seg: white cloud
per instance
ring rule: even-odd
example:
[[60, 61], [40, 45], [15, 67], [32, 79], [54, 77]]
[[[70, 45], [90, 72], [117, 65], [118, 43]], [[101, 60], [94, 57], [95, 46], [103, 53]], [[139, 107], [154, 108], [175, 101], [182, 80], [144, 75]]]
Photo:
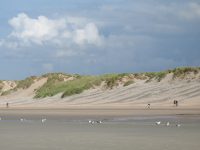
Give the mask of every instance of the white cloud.
[[97, 45], [101, 44], [101, 37], [99, 36], [99, 32], [97, 27], [96, 27], [94, 23], [90, 23], [86, 25], [83, 29], [79, 29], [75, 31], [74, 41], [78, 44], [81, 45], [85, 43], [92, 44], [97, 44]]
[[21, 15], [20, 13], [17, 17], [11, 18], [13, 19], [9, 20], [9, 24], [13, 27], [13, 31], [11, 34], [12, 37], [15, 37], [24, 41], [25, 42], [32, 42], [37, 44], [41, 44], [46, 41], [48, 41], [58, 36], [59, 36], [59, 31], [65, 29], [65, 21], [61, 19], [59, 20], [51, 20], [44, 16], [40, 16], [36, 19], [28, 18], [30, 17], [23, 13]]
[[2, 40], [1, 39], [0, 46], [4, 45], [8, 47], [8, 43], [13, 46], [8, 48], [13, 48], [27, 46], [31, 46], [32, 44], [41, 45], [53, 45], [57, 46], [57, 48], [69, 47], [72, 45], [76, 45], [80, 47], [90, 44], [99, 46], [102, 42], [102, 37], [99, 33], [98, 27], [96, 26], [94, 22], [88, 22], [88, 20], [83, 18], [70, 17], [55, 19], [49, 19], [48, 17], [44, 16], [39, 16], [36, 18], [32, 18], [28, 16], [28, 15], [24, 13], [20, 13], [15, 17], [9, 20], [8, 22], [11, 27], [12, 27], [12, 31], [8, 36], [8, 37]]

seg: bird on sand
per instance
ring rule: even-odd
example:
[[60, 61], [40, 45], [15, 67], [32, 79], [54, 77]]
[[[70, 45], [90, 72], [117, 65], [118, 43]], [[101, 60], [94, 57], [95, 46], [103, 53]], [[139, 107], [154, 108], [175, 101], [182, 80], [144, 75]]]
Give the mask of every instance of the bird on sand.
[[160, 125], [161, 123], [161, 121], [157, 121], [156, 124], [156, 125]]
[[47, 119], [45, 117], [43, 120], [42, 118], [42, 123], [46, 122]]

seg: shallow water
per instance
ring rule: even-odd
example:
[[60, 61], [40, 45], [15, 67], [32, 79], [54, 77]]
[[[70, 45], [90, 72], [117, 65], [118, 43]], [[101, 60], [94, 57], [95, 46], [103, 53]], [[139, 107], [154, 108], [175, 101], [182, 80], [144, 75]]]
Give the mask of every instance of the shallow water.
[[[25, 120], [21, 122], [18, 118], [11, 119], [7, 118], [0, 121], [0, 149], [5, 150], [29, 150], [27, 149], [36, 150], [123, 150], [121, 149], [128, 150], [178, 150], [176, 149], [185, 150], [199, 150], [200, 146], [200, 122], [194, 118], [191, 120], [186, 120], [179, 118], [155, 118], [147, 119], [138, 117], [134, 119], [120, 118], [111, 120], [107, 120], [101, 124], [96, 124], [92, 125], [87, 122], [87, 119], [81, 120], [48, 119], [45, 123], [41, 123], [41, 119]], [[154, 124], [157, 119], [161, 119], [164, 123], [158, 126]], [[171, 123], [169, 127], [165, 126], [166, 121], [170, 121]], [[181, 123], [181, 127], [176, 127], [176, 123]]]

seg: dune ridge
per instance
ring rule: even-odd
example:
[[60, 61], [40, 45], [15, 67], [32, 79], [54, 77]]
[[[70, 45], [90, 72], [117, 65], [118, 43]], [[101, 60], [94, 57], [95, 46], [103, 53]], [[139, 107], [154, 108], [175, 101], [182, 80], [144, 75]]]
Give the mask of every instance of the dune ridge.
[[[0, 89], [1, 93], [0, 100], [0, 106], [4, 107], [7, 102], [13, 106], [20, 107], [66, 107], [75, 106], [110, 107], [114, 106], [119, 107], [127, 106], [128, 107], [140, 107], [145, 108], [147, 104], [151, 104], [151, 107], [159, 108], [166, 107], [174, 107], [173, 102], [174, 100], [178, 100], [179, 104], [179, 107], [188, 108], [200, 108], [200, 68], [195, 68], [196, 71], [190, 70], [186, 72], [182, 72], [175, 77], [176, 72], [168, 71], [163, 73], [159, 73], [123, 74], [119, 78], [115, 76], [114, 80], [109, 80], [112, 78], [105, 78], [105, 80], [101, 80], [100, 83], [92, 85], [84, 90], [77, 93], [72, 94], [68, 96], [62, 97], [64, 92], [59, 92], [55, 95], [36, 98], [35, 96], [40, 89], [47, 85], [49, 78], [49, 74], [38, 77], [30, 77], [25, 80], [21, 81], [0, 81]], [[52, 85], [58, 88], [60, 84], [66, 85], [82, 77], [78, 75], [72, 75], [57, 73], [55, 77], [59, 77], [59, 80], [54, 81]], [[90, 79], [87, 81], [93, 83]], [[109, 85], [108, 87], [108, 82], [112, 81]], [[112, 83], [112, 87], [110, 85]]]

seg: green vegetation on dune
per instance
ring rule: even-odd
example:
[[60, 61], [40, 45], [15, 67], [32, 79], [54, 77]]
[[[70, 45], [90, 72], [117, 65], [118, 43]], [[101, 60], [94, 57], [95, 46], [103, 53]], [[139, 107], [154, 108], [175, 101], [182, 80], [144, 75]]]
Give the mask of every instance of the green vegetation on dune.
[[[153, 80], [153, 79], [159, 82], [166, 77], [169, 73], [173, 75], [173, 79], [179, 78], [183, 79], [184, 78], [191, 73], [196, 74], [200, 72], [200, 68], [198, 67], [180, 67], [182, 68], [177, 68], [170, 70], [158, 72], [137, 73], [131, 74], [133, 73], [115, 74], [108, 74], [96, 76], [84, 76], [76, 74], [70, 75], [71, 74], [57, 73], [50, 73], [40, 76], [42, 77], [37, 77], [33, 76], [20, 81], [15, 81], [16, 85], [17, 84], [14, 88], [7, 91], [2, 92], [1, 96], [2, 95], [6, 95], [11, 93], [19, 89], [24, 89], [28, 88], [33, 84], [36, 79], [45, 78], [47, 78], [47, 82], [44, 84], [39, 88], [34, 91], [36, 91], [34, 99], [35, 98], [42, 98], [50, 96], [53, 96], [59, 93], [62, 93], [61, 97], [63, 98], [67, 96], [70, 96], [75, 94], [79, 94], [88, 89], [94, 88], [101, 85], [105, 88], [107, 89], [111, 89], [114, 87], [118, 86], [120, 84], [124, 86], [127, 86], [134, 83], [135, 79], [139, 80], [143, 80], [147, 82], [149, 82]], [[2, 81], [0, 81], [0, 92], [3, 87]]]
[[134, 83], [134, 81], [132, 80], [128, 80], [130, 81], [125, 82], [123, 86], [128, 86]]
[[63, 93], [62, 96], [62, 98], [72, 95], [81, 93], [85, 90], [92, 88], [95, 86], [99, 86], [104, 80], [105, 83], [107, 88], [112, 88], [116, 85], [118, 80], [127, 74], [106, 74], [108, 75], [94, 76], [76, 76], [74, 80], [69, 81], [65, 82], [60, 81], [53, 77], [48, 78], [47, 82], [39, 89], [38, 89], [36, 93], [35, 98], [41, 98], [49, 96], [53, 96], [59, 93]]
[[152, 80], [151, 79], [155, 78], [159, 83], [168, 73], [168, 71], [163, 71], [161, 72], [152, 72], [144, 73], [145, 75], [146, 76], [150, 78], [146, 81], [148, 82]]
[[133, 75], [135, 79], [142, 80], [146, 80], [147, 78], [145, 74], [147, 73], [134, 73]]
[[[129, 77], [129, 75], [131, 75], [138, 79], [145, 80], [147, 79], [147, 83], [153, 79], [157, 80], [159, 82], [164, 78], [165, 78], [168, 73], [173, 73], [174, 78], [175, 77], [179, 77], [179, 74], [184, 74], [184, 75], [190, 72], [198, 73], [199, 69], [200, 68], [196, 68], [186, 67], [184, 68], [178, 68], [171, 70], [164, 71], [158, 72], [140, 73], [130, 74], [124, 73], [126, 74], [108, 74], [97, 76], [89, 76], [73, 75], [61, 74], [62, 75], [58, 74], [60, 73], [44, 75], [49, 78], [48, 79], [46, 83], [40, 88], [36, 91], [35, 99], [36, 98], [43, 98], [49, 96], [53, 96], [59, 93], [62, 93], [62, 98], [76, 94], [79, 94], [88, 89], [92, 88], [96, 86], [100, 86], [103, 81], [105, 88], [110, 89], [111, 89], [116, 86], [118, 86], [118, 84], [124, 76]], [[68, 82], [63, 82], [63, 76], [74, 77], [74, 80], [66, 81]], [[135, 82], [131, 79], [124, 83], [124, 86], [127, 86], [134, 83]]]
[[83, 91], [93, 87], [93, 86], [97, 86], [101, 84], [101, 80], [103, 80], [98, 76], [96, 77], [92, 76], [94, 77], [90, 76], [85, 76], [81, 77], [78, 79], [68, 82], [65, 86], [64, 93], [62, 94], [62, 98], [64, 98], [64, 97], [76, 94], [82, 93]]
[[159, 72], [157, 73], [155, 78], [156, 78], [159, 83], [164, 77], [165, 79], [165, 76], [169, 73], [166, 71], [162, 71], [164, 72]]
[[170, 70], [173, 74], [173, 78], [183, 78], [190, 73], [192, 73], [197, 74], [200, 70], [200, 68], [198, 67], [179, 67], [181, 68], [176, 68], [172, 70]]
[[167, 74], [172, 73], [173, 75], [173, 79], [178, 78], [183, 78], [187, 75], [191, 73], [198, 74], [196, 73], [200, 72], [200, 68], [198, 67], [181, 67], [177, 68], [170, 70], [158, 72], [150, 72], [144, 73], [144, 75], [150, 78], [146, 81], [148, 82], [152, 80], [152, 79], [156, 79], [159, 83]]
[[64, 89], [65, 84], [64, 79], [64, 77], [68, 77], [63, 74], [55, 73], [50, 73], [52, 74], [47, 74], [42, 76], [42, 77], [46, 77], [48, 78], [46, 83], [40, 88], [36, 91], [35, 99], [36, 98], [41, 98], [49, 96], [52, 96], [63, 91]]
[[30, 77], [29, 77], [23, 80], [17, 81], [17, 87], [16, 85], [15, 89], [26, 89], [30, 87], [34, 82], [34, 80], [38, 77], [32, 76]]
[[106, 87], [112, 89], [113, 87], [118, 85], [118, 82], [117, 81], [121, 80], [124, 76], [128, 76], [130, 74], [124, 73], [122, 74], [111, 74], [103, 75], [102, 77], [106, 84]]
[[26, 89], [30, 87], [34, 82], [35, 78], [36, 79], [38, 78], [36, 76], [33, 76], [29, 77], [23, 80], [18, 81], [14, 81], [16, 82], [16, 87], [13, 88], [8, 90], [1, 93], [2, 96], [11, 94], [12, 93], [18, 90], [19, 89]]
[[48, 73], [41, 76], [42, 77], [52, 78], [56, 80], [64, 81], [64, 78], [66, 78], [74, 76], [75, 77], [80, 75], [75, 75], [77, 74], [73, 75], [72, 75], [64, 73], [58, 73], [60, 72], [56, 73]]
[[0, 80], [0, 93], [3, 88], [3, 81]]

